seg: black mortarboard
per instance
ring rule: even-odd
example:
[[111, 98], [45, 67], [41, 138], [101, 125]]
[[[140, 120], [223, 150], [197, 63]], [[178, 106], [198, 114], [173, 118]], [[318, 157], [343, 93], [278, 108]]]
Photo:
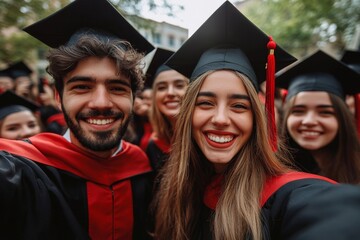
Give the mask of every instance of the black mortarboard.
[[39, 105], [24, 98], [20, 96], [19, 96], [11, 91], [7, 91], [1, 94], [0, 95], [0, 120], [1, 120], [10, 114], [26, 110], [29, 110], [33, 112], [39, 109]]
[[246, 75], [251, 81], [258, 92], [261, 83], [266, 80], [267, 89], [265, 105], [268, 121], [269, 128], [270, 142], [274, 150], [276, 149], [276, 131], [274, 107], [274, 73], [297, 60], [280, 47], [276, 47], [276, 43], [249, 20], [232, 4], [226, 0], [175, 53], [169, 59], [165, 64], [176, 70], [190, 79], [193, 80], [202, 74], [210, 70], [216, 70], [225, 69], [234, 70]]
[[321, 50], [319, 50], [303, 59], [293, 64], [286, 69], [279, 71], [276, 75], [276, 87], [281, 88], [288, 89], [287, 98], [288, 99], [300, 92], [305, 91], [325, 91], [336, 95], [344, 99], [346, 94], [355, 94], [360, 92], [360, 74], [359, 74], [342, 62], [335, 59]]
[[[165, 64], [181, 73], [192, 80], [208, 70], [229, 69], [235, 70], [247, 75], [254, 84], [255, 88], [259, 89], [260, 83], [266, 80], [266, 69], [267, 57], [269, 53], [267, 46], [270, 37], [263, 32], [242, 14], [239, 11], [235, 6], [226, 0], [202, 25], [180, 48]], [[276, 71], [297, 60], [278, 46], [275, 50], [276, 64]]]
[[11, 71], [10, 72], [9, 68], [3, 68], [5, 69], [1, 69], [0, 72], [0, 77], [8, 77], [12, 78]]
[[164, 64], [169, 57], [175, 52], [173, 51], [157, 47], [154, 51], [155, 51], [147, 69], [146, 72], [145, 88], [151, 88], [154, 81], [158, 74], [162, 72], [167, 70], [171, 70], [171, 68]]
[[346, 52], [345, 50], [341, 59], [341, 61], [348, 65], [349, 67], [353, 69], [359, 73], [360, 73], [360, 51], [358, 51], [346, 50]]
[[8, 69], [10, 72], [12, 78], [15, 79], [19, 77], [28, 76], [33, 72], [23, 61], [20, 61], [10, 65]]
[[76, 0], [53, 14], [25, 28], [24, 31], [51, 47], [54, 48], [67, 44], [71, 44], [75, 40], [81, 35], [89, 32], [103, 38], [119, 38], [130, 42], [133, 47], [139, 52], [148, 53], [154, 48], [114, 7], [108, 0]]

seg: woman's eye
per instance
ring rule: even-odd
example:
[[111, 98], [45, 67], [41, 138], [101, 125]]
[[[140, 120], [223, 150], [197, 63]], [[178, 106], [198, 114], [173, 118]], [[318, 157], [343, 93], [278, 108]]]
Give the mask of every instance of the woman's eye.
[[211, 102], [207, 101], [198, 101], [196, 104], [196, 106], [211, 106], [212, 105]]
[[327, 115], [333, 115], [336, 114], [332, 111], [321, 111], [320, 114]]
[[159, 91], [163, 91], [167, 89], [167, 87], [165, 86], [158, 86], [157, 89]]
[[304, 110], [296, 109], [292, 109], [290, 112], [290, 114], [300, 114], [304, 112]]
[[248, 106], [244, 104], [234, 104], [233, 107], [239, 109], [249, 109], [249, 106]]

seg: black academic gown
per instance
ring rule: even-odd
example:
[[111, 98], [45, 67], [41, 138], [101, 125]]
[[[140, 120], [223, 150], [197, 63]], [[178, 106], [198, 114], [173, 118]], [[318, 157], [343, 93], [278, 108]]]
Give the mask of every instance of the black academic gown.
[[170, 146], [167, 142], [162, 139], [159, 139], [151, 137], [149, 141], [146, 149], [146, 153], [150, 161], [151, 165], [154, 170], [154, 174], [156, 175], [163, 166], [165, 162], [169, 157]]
[[0, 139], [0, 146], [0, 214], [0, 239], [107, 239], [147, 239], [146, 226], [148, 205], [151, 200], [151, 168], [147, 157], [138, 147], [124, 141], [122, 145], [122, 151], [115, 156], [108, 159], [99, 159], [86, 153], [57, 134], [45, 133], [29, 138], [29, 142]]
[[[335, 184], [309, 175], [308, 177], [286, 183], [268, 197], [264, 202], [261, 211], [262, 217], [263, 239], [284, 240], [310, 240], [315, 239], [338, 240], [351, 240], [360, 238], [360, 187], [347, 185]], [[212, 239], [210, 231], [209, 221], [210, 217], [214, 213], [213, 209], [204, 204], [202, 211], [202, 230], [198, 239]], [[253, 239], [249, 237], [246, 239]]]

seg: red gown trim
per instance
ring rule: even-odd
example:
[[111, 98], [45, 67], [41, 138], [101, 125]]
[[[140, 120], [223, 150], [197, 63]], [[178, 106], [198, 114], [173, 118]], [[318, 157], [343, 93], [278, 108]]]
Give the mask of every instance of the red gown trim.
[[155, 137], [152, 136], [151, 139], [160, 150], [164, 153], [169, 154], [170, 150], [170, 144], [168, 143], [163, 139], [162, 139]]
[[31, 144], [21, 141], [2, 139], [0, 142], [0, 149], [4, 150], [19, 156], [25, 157], [37, 162], [70, 172], [76, 175], [93, 182], [104, 185], [109, 186], [118, 181], [122, 180], [151, 171], [150, 163], [145, 153], [138, 147], [123, 140], [122, 149], [117, 155], [107, 159], [100, 158], [89, 154], [76, 146], [70, 143], [63, 137], [57, 134], [47, 133], [42, 133], [30, 138]]
[[[260, 202], [261, 208], [271, 196], [279, 189], [286, 184], [293, 181], [304, 179], [320, 179], [335, 184], [336, 182], [332, 180], [325, 177], [313, 174], [301, 172], [290, 172], [279, 176], [275, 176], [268, 179], [265, 183]], [[215, 209], [219, 198], [221, 194], [221, 190], [223, 178], [223, 175], [215, 175], [210, 184], [206, 187], [203, 200], [205, 205], [211, 209]]]

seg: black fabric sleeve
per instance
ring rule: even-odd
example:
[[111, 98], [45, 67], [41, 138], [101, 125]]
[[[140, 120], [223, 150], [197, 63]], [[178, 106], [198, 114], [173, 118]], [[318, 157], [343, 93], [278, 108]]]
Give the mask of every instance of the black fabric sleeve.
[[271, 233], [271, 239], [276, 239], [299, 240], [311, 239], [342, 240], [347, 239], [351, 240], [360, 238], [360, 187], [350, 185], [332, 184], [321, 180], [309, 179], [290, 182], [278, 190], [267, 202], [263, 208], [263, 211], [269, 218], [266, 224], [268, 229], [264, 231], [265, 235]]
[[69, 207], [67, 202], [63, 195], [54, 184], [54, 183], [36, 163], [21, 157], [14, 156], [6, 152], [0, 152], [0, 239], [88, 239], [88, 234], [81, 226]]

